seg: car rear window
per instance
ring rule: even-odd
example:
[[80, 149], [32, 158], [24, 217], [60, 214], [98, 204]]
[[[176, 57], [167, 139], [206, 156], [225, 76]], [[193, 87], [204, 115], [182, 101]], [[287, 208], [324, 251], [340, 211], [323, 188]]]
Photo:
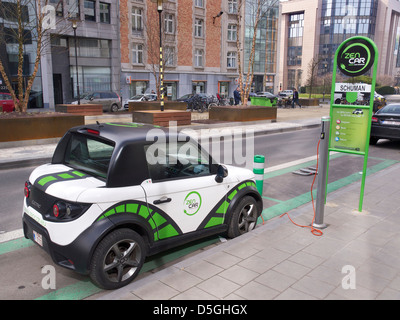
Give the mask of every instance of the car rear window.
[[114, 145], [108, 141], [104, 141], [92, 138], [92, 137], [81, 134], [73, 134], [70, 140], [65, 154], [64, 163], [72, 168], [83, 171], [91, 175], [102, 178], [106, 178], [112, 154], [114, 150]]
[[379, 114], [400, 114], [400, 105], [389, 105], [379, 110]]

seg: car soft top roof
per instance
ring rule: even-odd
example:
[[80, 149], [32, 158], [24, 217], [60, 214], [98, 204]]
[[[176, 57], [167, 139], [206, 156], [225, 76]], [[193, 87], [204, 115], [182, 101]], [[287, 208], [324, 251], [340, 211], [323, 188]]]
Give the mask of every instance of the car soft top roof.
[[98, 123], [96, 124], [84, 125], [76, 127], [70, 129], [69, 132], [73, 132], [93, 134], [97, 135], [105, 139], [115, 142], [116, 145], [124, 144], [126, 142], [145, 141], [149, 131], [157, 129], [157, 130], [161, 130], [167, 134], [168, 130], [162, 127], [148, 124], [136, 123]]

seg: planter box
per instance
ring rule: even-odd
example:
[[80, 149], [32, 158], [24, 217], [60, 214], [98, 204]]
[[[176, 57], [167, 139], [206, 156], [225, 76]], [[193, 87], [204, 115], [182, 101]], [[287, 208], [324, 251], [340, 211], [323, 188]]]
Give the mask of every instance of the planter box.
[[[156, 110], [160, 111], [161, 109], [160, 105], [160, 101], [148, 101], [144, 102], [129, 102], [129, 112], [131, 112], [141, 110]], [[177, 110], [186, 111], [187, 107], [187, 103], [178, 101], [165, 101], [164, 106], [164, 110]]]
[[230, 121], [246, 121], [269, 120], [276, 120], [277, 116], [277, 107], [251, 106], [224, 106], [214, 107], [210, 109], [209, 114], [209, 120]]
[[300, 105], [305, 106], [318, 106], [319, 104], [319, 99], [310, 99], [300, 98], [299, 101]]
[[83, 115], [53, 114], [36, 113], [32, 115], [10, 115], [6, 117], [0, 117], [0, 142], [30, 140], [54, 138], [63, 137], [69, 128], [85, 124], [85, 120]]
[[273, 99], [265, 97], [251, 97], [251, 104], [253, 105], [260, 106], [264, 106], [269, 107], [276, 106], [277, 104], [277, 98], [273, 98]]
[[94, 104], [83, 104], [79, 105], [65, 104], [57, 104], [54, 111], [58, 112], [76, 114], [84, 115], [88, 116], [97, 115], [102, 115], [103, 113], [102, 105]]
[[167, 110], [163, 111], [153, 110], [142, 110], [138, 111], [134, 111], [132, 117], [133, 122], [153, 124], [159, 126], [168, 127], [170, 121], [176, 121], [178, 126], [187, 125], [191, 125], [191, 112], [189, 112], [178, 110]]

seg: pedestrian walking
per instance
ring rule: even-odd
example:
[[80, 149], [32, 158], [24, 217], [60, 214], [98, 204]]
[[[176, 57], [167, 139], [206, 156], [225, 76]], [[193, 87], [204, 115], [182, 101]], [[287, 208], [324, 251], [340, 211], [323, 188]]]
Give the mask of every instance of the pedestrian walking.
[[239, 87], [237, 87], [234, 92], [234, 96], [235, 104], [236, 105], [240, 104], [241, 100], [241, 96], [240, 94]]
[[292, 104], [292, 108], [296, 107], [295, 106], [295, 102], [301, 109], [301, 106], [299, 102], [299, 95], [297, 89], [294, 89], [293, 96]]

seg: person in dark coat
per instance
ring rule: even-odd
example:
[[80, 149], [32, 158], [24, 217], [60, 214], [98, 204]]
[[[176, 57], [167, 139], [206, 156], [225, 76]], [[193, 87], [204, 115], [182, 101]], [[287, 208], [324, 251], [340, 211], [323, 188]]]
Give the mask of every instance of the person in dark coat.
[[239, 87], [237, 87], [234, 92], [234, 96], [235, 104], [236, 105], [240, 104], [241, 100], [240, 91], [239, 92]]
[[292, 104], [292, 108], [296, 107], [295, 106], [295, 102], [301, 109], [301, 106], [299, 102], [299, 95], [297, 89], [294, 89], [293, 96]]

